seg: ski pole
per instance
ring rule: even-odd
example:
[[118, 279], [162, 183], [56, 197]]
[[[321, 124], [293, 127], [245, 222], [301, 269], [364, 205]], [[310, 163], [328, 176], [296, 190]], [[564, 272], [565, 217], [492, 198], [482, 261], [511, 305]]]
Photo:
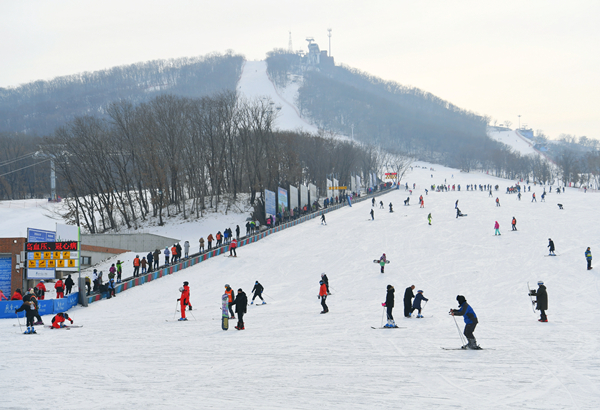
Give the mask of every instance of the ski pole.
[[453, 314], [452, 316], [455, 322], [455, 324], [457, 328], [457, 330], [459, 334], [460, 340], [461, 338], [461, 343], [466, 344], [465, 339], [464, 341], [463, 337], [462, 333], [461, 333], [457, 323], [456, 320], [455, 316]]
[[384, 316], [385, 312], [385, 306], [383, 306], [382, 311], [381, 327], [383, 327]]
[[274, 300], [274, 299], [264, 292], [261, 293], [263, 294], [273, 300]]
[[176, 301], [176, 306], [173, 318], [174, 320], [177, 312], [177, 303], [180, 301]]
[[18, 313], [14, 313], [16, 314], [20, 329], [21, 333], [22, 331], [22, 329], [19, 317], [18, 318]]
[[192, 312], [193, 311], [188, 311], [189, 315], [190, 313], [196, 322], [197, 320]]

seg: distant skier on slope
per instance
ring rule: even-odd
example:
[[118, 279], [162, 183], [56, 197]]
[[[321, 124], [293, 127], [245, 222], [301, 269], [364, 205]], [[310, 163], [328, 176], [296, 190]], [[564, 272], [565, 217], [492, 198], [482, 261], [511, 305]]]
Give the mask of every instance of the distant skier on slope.
[[253, 304], [255, 298], [258, 297], [263, 303], [261, 304], [266, 304], [262, 296], [262, 292], [264, 291], [264, 287], [257, 281], [256, 281], [254, 286], [252, 290], [252, 294], [253, 292], [254, 294], [252, 298], [251, 304]]
[[428, 221], [428, 224], [431, 225], [432, 217], [431, 213], [429, 213], [427, 217]]
[[423, 296], [423, 290], [418, 290], [413, 302], [412, 306], [411, 313], [415, 310], [418, 310], [417, 318], [423, 318], [423, 316], [421, 313], [421, 303], [423, 300], [428, 301], [428, 299]]
[[468, 343], [461, 348], [465, 349], [470, 349], [477, 350], [481, 349], [476, 343], [475, 337], [473, 333], [478, 323], [477, 317], [473, 309], [467, 302], [465, 297], [459, 294], [456, 298], [459, 304], [459, 309], [450, 309], [449, 314], [453, 316], [463, 316], [465, 324], [464, 332], [463, 332], [467, 339]]
[[495, 236], [497, 235], [501, 235], [500, 231], [499, 230], [499, 225], [498, 221], [495, 221], [494, 227], [495, 231]]
[[592, 256], [590, 247], [588, 247], [585, 252], [585, 256], [587, 263], [587, 270], [591, 270], [592, 268], [591, 264], [592, 262]]
[[[495, 201], [496, 202], [496, 206], [499, 207], [500, 207], [500, 203], [499, 198], [498, 196]], [[490, 195], [492, 191], [490, 189]]]
[[391, 202], [390, 201], [389, 208], [389, 212], [392, 213], [393, 213], [393, 206]]
[[394, 306], [394, 294], [395, 290], [392, 285], [387, 285], [386, 302], [381, 304], [386, 308], [387, 316], [387, 324], [383, 326], [388, 328], [399, 327], [395, 323], [392, 313]]
[[547, 247], [549, 248], [549, 256], [556, 256], [555, 253], [555, 246], [553, 241], [549, 237], [549, 243]]
[[321, 300], [322, 309], [324, 309], [319, 313], [324, 314], [329, 312], [328, 306], [326, 304], [327, 293], [327, 289], [325, 284], [323, 280], [319, 281], [320, 287], [319, 294], [318, 296]]
[[514, 231], [517, 231], [516, 224], [517, 222], [515, 217], [513, 216], [511, 223], [513, 232]]
[[37, 333], [34, 327], [34, 318], [36, 315], [38, 307], [38, 302], [33, 292], [33, 289], [29, 289], [29, 290], [23, 298], [23, 304], [19, 308], [15, 310], [15, 314], [21, 311], [25, 311], [26, 317], [26, 323], [27, 329], [23, 334], [33, 334]]
[[322, 214], [321, 217], [321, 224], [327, 225], [325, 217], [325, 214]]
[[370, 214], [373, 221], [374, 219], [374, 211], [375, 210], [371, 209]]
[[329, 284], [327, 275], [324, 273], [321, 274], [321, 279], [324, 283], [326, 287], [326, 289], [327, 295], [331, 295], [329, 287]]
[[548, 297], [547, 293], [546, 288], [543, 281], [538, 281], [538, 287], [537, 291], [533, 289], [528, 296], [535, 296], [536, 298], [535, 305], [536, 303], [536, 310], [540, 310], [540, 319], [537, 321], [544, 322], [548, 322], [547, 317], [545, 312], [548, 308]]
[[411, 317], [412, 301], [413, 298], [415, 297], [413, 291], [415, 287], [414, 285], [409, 286], [411, 287], [406, 288], [403, 301], [404, 303], [404, 316], [407, 318]]
[[232, 289], [229, 284], [225, 284], [225, 292], [228, 296], [228, 307], [230, 314], [230, 319], [235, 319], [235, 316], [232, 307], [234, 303], [234, 300], [235, 296]]
[[180, 304], [181, 317], [178, 321], [187, 321], [187, 319], [185, 313], [186, 308], [189, 304], [190, 291], [189, 287], [189, 283], [186, 281], [184, 282], [183, 283], [183, 287], [178, 288], [180, 289], [181, 295], [179, 299], [176, 300], [181, 303]]

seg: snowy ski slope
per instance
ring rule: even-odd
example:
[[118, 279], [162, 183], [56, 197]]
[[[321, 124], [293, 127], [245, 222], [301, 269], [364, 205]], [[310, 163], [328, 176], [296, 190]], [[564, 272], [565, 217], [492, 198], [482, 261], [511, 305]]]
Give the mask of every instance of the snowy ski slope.
[[[478, 173], [466, 174], [439, 166], [420, 164], [402, 182], [418, 183], [408, 207], [401, 206], [408, 193], [402, 190], [381, 196], [385, 209], [375, 209], [375, 221], [369, 221], [370, 203], [365, 202], [328, 214], [326, 227], [315, 220], [287, 230], [240, 249], [238, 258], [218, 257], [178, 273], [119, 294], [117, 298], [70, 310], [75, 322], [85, 327], [68, 331], [39, 329], [40, 335], [21, 336], [15, 320], [0, 320], [3, 356], [0, 381], [4, 387], [1, 407], [15, 409], [41, 408], [136, 409], [208, 408], [299, 409], [463, 408], [468, 409], [596, 409], [600, 407], [599, 279], [597, 270], [585, 270], [584, 250], [588, 245], [596, 254], [599, 196], [567, 188], [565, 195], [550, 194], [545, 203], [532, 203], [529, 192], [519, 202], [516, 196], [502, 193], [511, 182]], [[225, 283], [249, 293], [256, 279], [265, 286], [267, 306], [248, 306], [245, 331], [220, 330], [220, 298]], [[480, 319], [475, 334], [484, 351], [447, 351], [440, 348], [461, 346], [456, 326], [448, 310], [456, 307], [456, 294], [464, 294]], [[424, 311], [425, 319], [403, 319], [402, 294], [412, 283], [430, 299]], [[527, 295], [527, 281], [532, 285], [544, 279], [549, 293], [548, 323], [539, 323]], [[395, 319], [404, 330], [372, 330], [381, 324], [385, 287], [390, 283], [396, 287]], [[192, 310], [189, 323], [172, 322], [182, 281], [190, 281]], [[428, 193], [423, 210], [418, 207], [417, 198], [430, 185], [446, 181], [463, 185], [461, 192]], [[331, 313], [322, 316], [317, 294], [321, 272], [328, 274], [333, 293], [327, 301]], [[490, 199], [487, 192], [465, 192], [466, 183], [500, 185], [501, 190]], [[385, 252], [390, 260], [383, 275], [372, 261]], [[558, 257], [546, 257], [548, 237], [554, 240]], [[454, 203], [457, 199], [466, 218], [455, 219]], [[510, 219], [515, 215], [519, 231], [510, 233]], [[495, 220], [500, 223], [501, 237], [492, 235]], [[427, 213], [432, 212], [433, 226], [427, 226]], [[394, 203], [395, 213], [387, 212], [388, 202]], [[539, 200], [542, 189], [532, 186]], [[494, 206], [497, 195], [502, 207]]]

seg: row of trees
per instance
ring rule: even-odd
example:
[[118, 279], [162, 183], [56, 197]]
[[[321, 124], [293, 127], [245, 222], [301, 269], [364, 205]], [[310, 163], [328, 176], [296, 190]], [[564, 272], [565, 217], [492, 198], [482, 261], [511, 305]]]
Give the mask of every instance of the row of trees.
[[291, 132], [275, 132], [272, 127], [275, 117], [270, 100], [245, 101], [233, 92], [227, 91], [208, 97], [194, 99], [167, 95], [158, 96], [148, 102], [136, 105], [124, 101], [108, 105], [106, 119], [91, 117], [77, 117], [44, 141], [43, 152], [55, 157], [57, 170], [64, 182], [70, 211], [68, 217], [92, 233], [117, 229], [123, 225], [129, 228], [137, 227], [139, 222], [157, 216], [159, 224], [164, 224], [164, 217], [179, 214], [186, 218], [203, 213], [206, 208], [228, 207], [242, 193], [249, 193], [251, 205], [261, 196], [264, 189], [275, 190], [278, 186], [297, 185], [311, 182], [325, 190], [327, 173], [337, 173], [342, 181], [347, 180], [351, 174], [376, 171], [379, 156], [376, 149], [364, 149], [348, 142]]

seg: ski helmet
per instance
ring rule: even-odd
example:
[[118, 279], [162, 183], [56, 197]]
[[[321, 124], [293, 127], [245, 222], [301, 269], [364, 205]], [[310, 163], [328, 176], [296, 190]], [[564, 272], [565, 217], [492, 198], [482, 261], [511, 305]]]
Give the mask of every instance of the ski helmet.
[[545, 283], [542, 281], [538, 281], [538, 285], [542, 285]]
[[462, 295], [458, 295], [456, 298], [456, 299], [460, 305], [461, 305], [466, 302], [466, 298], [463, 296]]
[[189, 284], [190, 283], [186, 281], [182, 283], [185, 285], [183, 286], [188, 286]]
[[228, 284], [223, 285], [227, 288], [228, 288], [231, 286]]

